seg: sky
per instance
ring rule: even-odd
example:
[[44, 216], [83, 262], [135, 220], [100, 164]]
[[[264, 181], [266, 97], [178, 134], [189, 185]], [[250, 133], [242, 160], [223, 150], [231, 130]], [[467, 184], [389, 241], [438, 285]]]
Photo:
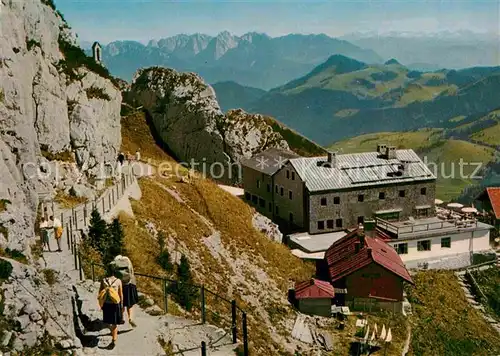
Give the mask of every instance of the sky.
[[226, 30], [234, 34], [239, 35], [249, 32], [262, 32], [274, 37], [293, 33], [314, 34], [323, 33], [333, 37], [337, 37], [354, 32], [365, 32], [384, 33], [392, 31], [430, 33], [449, 31], [469, 30], [475, 32], [500, 33], [499, 16], [499, 0], [368, 0], [292, 1], [276, 0], [270, 1], [258, 0], [236, 1], [204, 0], [179, 1], [165, 0], [55, 0], [56, 5], [82, 41], [99, 41], [104, 44], [116, 40], [134, 40], [142, 42], [171, 36], [182, 33], [190, 34], [201, 33], [213, 35]]

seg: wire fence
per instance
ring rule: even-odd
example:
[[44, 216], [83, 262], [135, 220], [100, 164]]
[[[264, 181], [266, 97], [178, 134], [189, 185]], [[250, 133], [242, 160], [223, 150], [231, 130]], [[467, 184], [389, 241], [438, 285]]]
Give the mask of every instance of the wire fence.
[[[175, 354], [200, 349], [202, 355], [206, 355], [206, 348], [225, 345], [221, 342], [229, 335], [232, 344], [238, 344], [238, 336], [242, 337], [243, 353], [244, 356], [249, 356], [247, 317], [246, 312], [238, 306], [236, 300], [230, 300], [209, 289], [202, 285], [183, 283], [183, 285], [191, 287], [194, 295], [190, 312], [191, 315], [199, 317], [199, 323], [204, 324], [208, 323], [222, 329], [226, 332], [217, 339], [212, 340], [208, 343], [202, 342], [200, 346], [189, 349], [178, 350]], [[178, 295], [175, 292], [175, 286], [181, 283], [177, 280], [171, 279], [162, 276], [158, 276], [134, 272], [139, 286], [147, 284], [148, 294], [161, 308], [166, 315], [173, 308], [170, 301], [177, 300]], [[76, 244], [72, 250], [75, 255], [75, 267], [79, 270], [80, 278], [83, 279], [83, 269], [90, 269], [90, 277], [93, 281], [97, 281], [101, 279], [105, 276], [105, 266], [92, 262], [87, 263], [86, 267], [82, 260]]]

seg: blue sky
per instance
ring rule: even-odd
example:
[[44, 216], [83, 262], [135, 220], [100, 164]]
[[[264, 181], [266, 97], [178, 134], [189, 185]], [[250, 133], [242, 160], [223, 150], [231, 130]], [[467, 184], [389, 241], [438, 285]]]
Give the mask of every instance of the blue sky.
[[272, 36], [277, 36], [292, 33], [323, 33], [333, 36], [339, 36], [353, 32], [377, 31], [381, 32], [396, 31], [428, 32], [451, 31], [466, 29], [478, 32], [488, 32], [499, 33], [499, 0], [377, 0], [283, 1], [266, 1], [260, 0], [238, 1], [199, 0], [195, 1], [142, 0], [55, 0], [56, 5], [82, 40], [87, 41], [97, 40], [104, 44], [113, 40], [137, 40], [143, 42], [153, 39], [158, 39], [181, 33], [203, 33], [214, 35], [226, 29], [237, 35], [252, 31], [264, 32]]

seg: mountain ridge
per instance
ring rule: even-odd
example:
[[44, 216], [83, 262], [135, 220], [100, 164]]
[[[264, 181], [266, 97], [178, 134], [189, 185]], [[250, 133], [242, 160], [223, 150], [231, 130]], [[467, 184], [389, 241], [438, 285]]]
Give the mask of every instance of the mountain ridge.
[[135, 41], [115, 41], [103, 46], [103, 61], [113, 74], [129, 81], [135, 72], [140, 68], [158, 65], [173, 68], [180, 71], [195, 72], [199, 74], [210, 84], [223, 81], [234, 81], [242, 85], [266, 90], [277, 87], [305, 74], [332, 55], [339, 54], [370, 63], [383, 63], [383, 58], [373, 51], [364, 49], [345, 41], [323, 35], [309, 35], [293, 34], [277, 37], [271, 37], [263, 33], [249, 32], [238, 37], [225, 30], [216, 36], [200, 34], [187, 35], [183, 34], [150, 41], [146, 45]]

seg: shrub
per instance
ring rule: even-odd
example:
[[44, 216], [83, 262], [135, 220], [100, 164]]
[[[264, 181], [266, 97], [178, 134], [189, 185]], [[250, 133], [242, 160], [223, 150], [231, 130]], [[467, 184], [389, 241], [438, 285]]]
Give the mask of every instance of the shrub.
[[3, 89], [0, 89], [0, 103], [3, 103], [4, 99], [5, 99], [5, 95]]
[[55, 284], [58, 280], [56, 271], [52, 269], [43, 269], [42, 272], [47, 283], [51, 286]]
[[169, 272], [173, 271], [173, 265], [171, 261], [170, 254], [168, 251], [169, 250], [163, 250], [160, 254], [157, 259], [158, 263], [165, 271]]
[[21, 263], [27, 264], [28, 262], [28, 260], [26, 256], [21, 252], [17, 250], [11, 250], [10, 248], [6, 248], [5, 250], [0, 249], [0, 255], [3, 256], [10, 258], [17, 261]]
[[13, 268], [12, 264], [8, 261], [3, 259], [0, 259], [0, 280], [5, 280], [9, 278], [12, 272]]
[[31, 51], [32, 48], [36, 46], [39, 46], [37, 47], [41, 48], [41, 43], [35, 40], [26, 38], [26, 44], [28, 51]]
[[98, 63], [91, 57], [87, 56], [82, 49], [68, 42], [61, 36], [59, 38], [59, 47], [65, 58], [65, 60], [61, 61], [59, 65], [71, 81], [79, 79], [75, 70], [81, 67], [85, 67], [89, 70], [101, 76], [110, 80], [118, 89], [119, 87], [118, 82], [112, 77], [107, 69]]
[[55, 4], [53, 0], [41, 0], [42, 4], [46, 5], [53, 9], [54, 10], [56, 10], [56, 8]]
[[12, 203], [8, 200], [4, 199], [0, 199], [0, 213], [6, 210], [7, 209], [7, 205]]
[[92, 86], [92, 87], [86, 89], [87, 98], [90, 99], [94, 98], [99, 99], [105, 100], [107, 101], [111, 101], [111, 99], [109, 95], [105, 93], [103, 89], [101, 88], [96, 87]]
[[41, 153], [43, 157], [50, 161], [60, 161], [73, 163], [74, 162], [74, 158], [71, 150], [67, 150], [55, 153], [50, 152], [49, 150], [49, 146], [45, 144], [41, 144], [40, 147]]
[[193, 280], [190, 269], [190, 265], [188, 260], [186, 256], [182, 255], [180, 263], [178, 267], [178, 281], [172, 286], [173, 291], [172, 291], [176, 298], [178, 303], [186, 310], [189, 311], [192, 309], [194, 302], [197, 299], [198, 295], [197, 287], [193, 285]]
[[103, 255], [103, 262], [106, 264], [110, 262], [118, 255], [123, 254], [124, 238], [124, 232], [121, 224], [118, 218], [114, 218], [112, 223], [108, 225], [107, 231], [108, 237], [108, 242], [105, 247], [104, 251], [102, 251]]
[[102, 254], [106, 247], [106, 242], [108, 238], [107, 224], [101, 217], [99, 212], [95, 208], [91, 214], [90, 224], [89, 228], [89, 232], [88, 234], [90, 246], [92, 247]]

